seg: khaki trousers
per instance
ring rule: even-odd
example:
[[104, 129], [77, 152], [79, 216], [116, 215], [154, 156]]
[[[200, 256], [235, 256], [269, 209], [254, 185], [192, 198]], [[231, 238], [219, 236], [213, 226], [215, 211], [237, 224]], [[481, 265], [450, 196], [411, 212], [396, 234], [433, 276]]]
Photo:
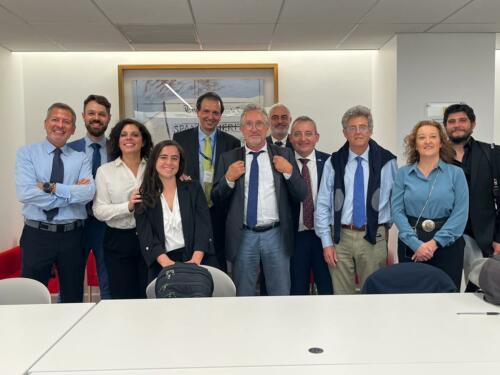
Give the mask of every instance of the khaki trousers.
[[329, 267], [334, 289], [334, 294], [356, 294], [355, 277], [357, 272], [361, 287], [369, 276], [374, 272], [386, 265], [388, 251], [387, 242], [387, 229], [383, 226], [379, 226], [377, 230], [376, 241], [374, 245], [364, 239], [365, 232], [341, 228], [341, 236], [340, 243], [335, 245], [336, 253], [338, 262], [335, 268]]

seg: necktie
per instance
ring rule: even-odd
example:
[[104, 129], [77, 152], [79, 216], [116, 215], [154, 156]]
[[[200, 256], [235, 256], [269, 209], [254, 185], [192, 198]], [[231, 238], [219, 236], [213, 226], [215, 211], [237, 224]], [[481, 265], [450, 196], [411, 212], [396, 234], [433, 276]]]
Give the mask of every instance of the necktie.
[[303, 158], [299, 159], [302, 163], [302, 175], [306, 183], [307, 187], [307, 193], [305, 198], [303, 201], [303, 221], [304, 225], [309, 229], [313, 229], [314, 225], [314, 216], [313, 218], [314, 206], [312, 192], [312, 187], [310, 173], [307, 163], [308, 163], [310, 159]]
[[264, 151], [260, 151], [258, 152], [249, 152], [253, 155], [253, 159], [251, 163], [248, 192], [247, 209], [246, 221], [248, 227], [253, 228], [257, 225], [257, 208], [258, 196], [259, 174], [259, 167], [257, 158], [259, 154]]
[[[56, 148], [53, 152], [54, 154], [51, 173], [50, 182], [55, 183], [62, 183], [64, 178], [64, 166], [61, 157], [61, 152], [62, 152], [60, 148]], [[59, 208], [54, 208], [49, 210], [44, 210], [48, 221], [52, 221], [55, 216], [57, 215]]]
[[[204, 140], [203, 159], [203, 168], [204, 172], [212, 172], [212, 180], [213, 176], [212, 151], [212, 145], [211, 138], [207, 136]], [[211, 179], [209, 182], [204, 180], [204, 191], [207, 202], [210, 208], [213, 204], [210, 197], [213, 183]]]
[[281, 147], [285, 144], [281, 141], [276, 141], [275, 144], [277, 146]]
[[364, 177], [362, 163], [362, 159], [359, 155], [357, 158], [356, 156], [357, 166], [354, 178], [353, 204], [353, 225], [359, 228], [366, 224], [365, 202], [364, 185]]
[[100, 151], [101, 145], [97, 143], [93, 143], [90, 145], [94, 150], [93, 149], [92, 162], [92, 173], [94, 178], [95, 178], [97, 169], [101, 164], [101, 156]]

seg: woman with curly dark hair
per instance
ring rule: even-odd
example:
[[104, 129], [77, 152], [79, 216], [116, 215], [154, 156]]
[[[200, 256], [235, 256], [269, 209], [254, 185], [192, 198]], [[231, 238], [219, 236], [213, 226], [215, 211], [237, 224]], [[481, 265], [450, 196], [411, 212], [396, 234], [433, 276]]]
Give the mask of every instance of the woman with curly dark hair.
[[116, 124], [111, 131], [108, 146], [109, 157], [111, 161], [101, 166], [97, 171], [95, 180], [96, 184], [96, 194], [93, 205], [93, 213], [97, 219], [106, 222], [106, 228], [103, 247], [105, 263], [107, 268], [109, 278], [111, 297], [115, 299], [145, 298], [145, 291], [147, 284], [147, 268], [141, 255], [139, 243], [136, 233], [134, 213], [135, 204], [141, 202], [139, 187], [142, 182], [147, 160], [151, 151], [152, 145], [151, 135], [143, 124], [133, 119], [124, 119]]
[[461, 168], [451, 164], [455, 154], [451, 144], [442, 126], [434, 121], [419, 121], [405, 140], [406, 152], [409, 164], [399, 169], [395, 179], [391, 197], [393, 219], [399, 231], [398, 254], [400, 262], [423, 262], [438, 267], [447, 273], [460, 290], [463, 261], [464, 243], [462, 236], [468, 218], [468, 188], [464, 173]]
[[209, 210], [202, 187], [198, 181], [181, 181], [180, 177], [183, 173], [185, 161], [183, 150], [179, 144], [171, 140], [161, 142], [155, 146], [146, 166], [144, 178], [140, 190], [142, 201], [137, 203], [135, 213], [138, 235], [143, 256], [149, 268], [149, 280], [156, 278], [162, 267], [169, 266], [176, 262], [183, 262], [200, 264], [205, 254], [214, 254], [211, 222]]

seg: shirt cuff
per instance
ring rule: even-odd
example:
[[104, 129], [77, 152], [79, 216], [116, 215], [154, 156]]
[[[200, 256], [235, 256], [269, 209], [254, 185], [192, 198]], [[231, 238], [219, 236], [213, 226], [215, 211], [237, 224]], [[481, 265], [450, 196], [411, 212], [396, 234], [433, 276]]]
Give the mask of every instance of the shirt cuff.
[[291, 178], [291, 174], [287, 173], [283, 173], [284, 178], [287, 180], [289, 180]]
[[322, 247], [324, 248], [328, 247], [333, 246], [333, 242], [331, 236], [331, 234], [326, 234], [321, 236]]
[[235, 187], [235, 182], [233, 181], [229, 181], [226, 177], [226, 182], [228, 186], [232, 189]]

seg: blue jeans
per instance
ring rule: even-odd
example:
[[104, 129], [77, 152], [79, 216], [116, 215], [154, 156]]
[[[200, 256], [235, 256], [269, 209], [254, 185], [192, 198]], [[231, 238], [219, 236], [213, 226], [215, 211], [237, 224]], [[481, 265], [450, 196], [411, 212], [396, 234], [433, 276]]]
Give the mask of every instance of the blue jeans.
[[281, 237], [280, 226], [264, 232], [254, 232], [243, 228], [241, 245], [237, 255], [233, 263], [233, 276], [238, 296], [254, 296], [256, 292], [256, 284], [259, 267], [259, 263], [262, 261], [268, 295], [290, 295], [290, 258], [286, 251], [284, 244]]

